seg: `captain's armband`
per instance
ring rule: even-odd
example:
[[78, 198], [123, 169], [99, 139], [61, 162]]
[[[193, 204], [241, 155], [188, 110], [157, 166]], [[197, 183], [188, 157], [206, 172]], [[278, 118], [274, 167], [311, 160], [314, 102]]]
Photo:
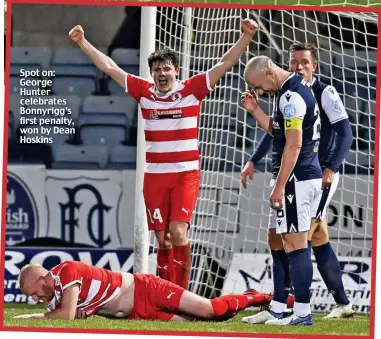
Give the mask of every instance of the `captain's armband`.
[[292, 118], [290, 119], [285, 119], [284, 122], [284, 126], [286, 131], [289, 130], [301, 130], [302, 128], [303, 123], [303, 119], [297, 118]]

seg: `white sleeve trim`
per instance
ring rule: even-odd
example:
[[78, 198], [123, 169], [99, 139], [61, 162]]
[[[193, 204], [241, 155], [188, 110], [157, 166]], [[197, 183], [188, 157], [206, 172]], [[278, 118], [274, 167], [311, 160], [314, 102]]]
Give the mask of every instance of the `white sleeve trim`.
[[76, 284], [82, 285], [82, 282], [80, 280], [77, 280], [70, 282], [64, 286], [62, 286], [62, 291], [63, 291], [67, 288], [72, 286]]
[[321, 97], [321, 105], [331, 124], [348, 118], [348, 115], [340, 97], [336, 90], [333, 86], [327, 86], [323, 91]]
[[347, 117], [342, 117], [334, 121], [329, 122], [332, 124], [334, 124], [340, 121], [345, 120], [350, 118]]
[[297, 118], [304, 119], [307, 110], [307, 106], [305, 101], [303, 97], [298, 93], [287, 90], [280, 98], [279, 103], [279, 108], [284, 118], [288, 119]]
[[211, 88], [210, 81], [210, 75], [208, 70], [206, 73], [206, 84], [209, 91], [213, 91], [213, 88]]

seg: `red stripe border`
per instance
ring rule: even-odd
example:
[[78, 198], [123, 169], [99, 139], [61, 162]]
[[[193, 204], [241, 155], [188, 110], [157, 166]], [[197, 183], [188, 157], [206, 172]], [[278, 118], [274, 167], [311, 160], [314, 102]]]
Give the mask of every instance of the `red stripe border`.
[[[236, 4], [179, 3], [157, 2], [114, 2], [79, 0], [9, 0], [7, 6], [6, 64], [5, 71], [5, 96], [4, 127], [3, 180], [2, 207], [4, 212], [6, 208], [7, 181], [8, 137], [8, 122], [10, 74], [10, 40], [12, 7], [12, 3], [23, 4], [58, 4], [100, 6], [128, 6], [186, 7], [209, 8], [248, 9], [289, 10], [307, 11], [346, 12], [378, 13], [378, 37], [381, 33], [380, 20], [381, 8], [350, 7], [328, 6], [286, 5], [258, 5]], [[50, 328], [4, 327], [4, 313], [0, 311], [0, 331], [27, 332], [50, 332], [73, 333], [116, 334], [154, 335], [228, 337], [252, 337], [275, 338], [313, 338], [320, 339], [339, 337], [330, 335], [276, 334], [261, 333], [207, 332], [152, 331], [138, 331], [90, 329]], [[339, 336], [346, 339], [363, 338], [375, 338], [375, 294], [376, 274], [377, 208], [373, 212], [372, 273], [371, 307], [370, 318], [370, 336]], [[378, 176], [380, 112], [376, 116], [376, 130], [374, 172], [374, 206], [378, 205]], [[1, 238], [1, 263], [0, 267], [4, 267], [5, 261], [5, 213], [3, 213], [2, 223], [3, 227]], [[381, 70], [379, 66], [377, 70], [376, 106], [379, 111], [380, 103]], [[4, 300], [4, 289], [0, 289], [0, 308], [3, 308]], [[381, 61], [380, 38], [378, 44], [378, 65]], [[0, 282], [4, 277], [4, 270], [0, 268]]]

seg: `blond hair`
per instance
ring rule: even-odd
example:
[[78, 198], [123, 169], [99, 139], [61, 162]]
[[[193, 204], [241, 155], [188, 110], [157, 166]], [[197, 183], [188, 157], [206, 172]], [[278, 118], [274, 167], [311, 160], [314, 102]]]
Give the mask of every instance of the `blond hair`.
[[21, 268], [18, 278], [19, 289], [21, 290], [25, 283], [25, 276], [27, 276], [28, 272], [29, 272], [34, 269], [38, 269], [43, 268], [40, 264], [27, 264]]

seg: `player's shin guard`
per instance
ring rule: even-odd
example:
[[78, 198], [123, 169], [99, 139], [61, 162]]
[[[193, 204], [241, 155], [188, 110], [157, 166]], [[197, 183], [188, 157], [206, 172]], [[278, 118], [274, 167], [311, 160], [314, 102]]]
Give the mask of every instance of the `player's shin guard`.
[[347, 305], [350, 303], [345, 292], [342, 280], [341, 268], [336, 255], [331, 246], [329, 242], [321, 246], [313, 247], [313, 249], [318, 269], [322, 277], [322, 278], [328, 289], [331, 292], [336, 303], [340, 305]]
[[167, 280], [171, 282], [176, 283], [176, 277], [173, 266], [173, 249], [172, 247], [168, 249], [163, 249], [159, 248], [157, 254], [158, 274], [160, 278]]
[[290, 270], [291, 278], [294, 289], [295, 298], [294, 309], [294, 313], [299, 316], [305, 316], [311, 313], [310, 304], [310, 289], [312, 281], [313, 271], [310, 248], [305, 248], [303, 249], [299, 249], [288, 253], [288, 256], [290, 264]]
[[211, 303], [213, 308], [214, 314], [214, 318], [223, 319], [227, 320], [228, 319], [235, 316], [239, 311], [243, 310], [249, 306], [249, 301], [251, 298], [247, 296], [243, 295], [227, 295], [213, 299], [211, 299]]
[[173, 253], [174, 257], [173, 264], [175, 270], [176, 278], [176, 284], [186, 289], [188, 288], [188, 284], [190, 275], [191, 265], [191, 248], [189, 242], [187, 245], [181, 246], [173, 246]]

